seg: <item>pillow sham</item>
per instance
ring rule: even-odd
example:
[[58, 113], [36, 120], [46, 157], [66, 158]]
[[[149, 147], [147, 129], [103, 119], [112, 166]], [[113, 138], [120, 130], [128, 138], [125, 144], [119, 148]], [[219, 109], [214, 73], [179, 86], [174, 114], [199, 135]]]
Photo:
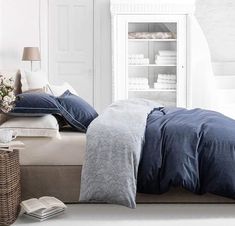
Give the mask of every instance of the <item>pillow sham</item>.
[[50, 94], [51, 94], [57, 97], [62, 95], [64, 92], [68, 90], [73, 94], [78, 96], [78, 94], [75, 90], [69, 83], [66, 82], [61, 85], [57, 85], [47, 84], [47, 89], [49, 93]]
[[23, 93], [18, 95], [17, 94], [17, 98], [15, 106], [13, 110], [9, 113], [10, 115], [21, 116], [41, 116], [47, 114], [53, 114], [60, 113], [60, 112], [57, 106], [57, 102], [55, 98], [52, 96], [48, 94], [44, 93]]
[[60, 115], [67, 121], [69, 125], [81, 132], [86, 132], [87, 128], [93, 119], [97, 117], [98, 115], [94, 108], [87, 103], [86, 101], [67, 90], [64, 94], [59, 97], [55, 97], [45, 93], [23, 93], [17, 96], [17, 99], [15, 107], [9, 114], [15, 116], [40, 116], [48, 114], [56, 114]]
[[0, 129], [9, 129], [13, 130], [17, 133], [17, 137], [58, 137], [59, 133], [59, 126], [57, 121], [55, 117], [51, 115], [45, 115], [47, 116], [37, 117], [17, 117], [11, 118], [9, 119], [0, 126]]
[[84, 132], [86, 131], [89, 125], [98, 115], [94, 108], [81, 98], [73, 94], [68, 90], [66, 92], [59, 97], [57, 97], [58, 102], [59, 102], [58, 106], [60, 110], [61, 114], [71, 126], [75, 127], [78, 131]]
[[29, 71], [21, 70], [21, 76], [22, 92], [24, 92], [30, 90], [44, 89], [48, 83], [48, 78], [46, 73], [41, 71]]

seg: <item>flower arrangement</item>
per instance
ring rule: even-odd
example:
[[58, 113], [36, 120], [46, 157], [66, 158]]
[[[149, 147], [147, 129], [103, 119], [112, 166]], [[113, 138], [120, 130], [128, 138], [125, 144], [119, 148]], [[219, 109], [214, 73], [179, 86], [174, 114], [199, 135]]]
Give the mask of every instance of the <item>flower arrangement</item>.
[[16, 97], [14, 93], [14, 80], [11, 78], [6, 78], [1, 75], [0, 76], [0, 111], [6, 113], [10, 111], [14, 108], [15, 104]]

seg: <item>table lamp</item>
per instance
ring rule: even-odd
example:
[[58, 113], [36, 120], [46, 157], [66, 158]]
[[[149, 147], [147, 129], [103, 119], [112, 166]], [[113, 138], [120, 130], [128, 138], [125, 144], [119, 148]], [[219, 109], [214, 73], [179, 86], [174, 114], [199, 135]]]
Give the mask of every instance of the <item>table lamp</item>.
[[24, 47], [23, 55], [22, 60], [25, 61], [31, 61], [31, 72], [32, 70], [32, 62], [35, 61], [41, 61], [41, 59], [40, 52], [38, 47]]

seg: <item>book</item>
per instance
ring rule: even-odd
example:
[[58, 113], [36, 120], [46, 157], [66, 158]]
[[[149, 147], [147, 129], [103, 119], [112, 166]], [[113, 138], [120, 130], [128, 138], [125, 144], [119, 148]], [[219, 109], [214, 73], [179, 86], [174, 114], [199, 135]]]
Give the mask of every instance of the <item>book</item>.
[[4, 143], [0, 143], [0, 150], [3, 151], [8, 151], [19, 150], [24, 149], [25, 146], [23, 142], [19, 141], [10, 141], [12, 142]]
[[34, 215], [35, 214], [30, 214], [24, 213], [23, 215], [27, 217], [28, 218], [38, 221], [44, 221], [53, 217], [63, 214], [65, 211], [66, 210], [60, 210], [59, 212], [59, 210], [51, 214], [49, 214], [43, 217], [39, 217]]
[[64, 213], [64, 212], [67, 207], [63, 202], [58, 199], [54, 197], [46, 196], [44, 196], [38, 199], [34, 198], [26, 200], [21, 202], [21, 206], [24, 212], [24, 215], [28, 217], [32, 218], [36, 220], [43, 221], [50, 218], [58, 215]]

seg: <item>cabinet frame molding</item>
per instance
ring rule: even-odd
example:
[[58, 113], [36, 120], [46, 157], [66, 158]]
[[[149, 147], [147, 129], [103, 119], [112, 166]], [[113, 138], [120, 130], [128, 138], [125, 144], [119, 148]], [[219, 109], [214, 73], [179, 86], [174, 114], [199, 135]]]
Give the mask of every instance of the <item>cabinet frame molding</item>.
[[126, 99], [128, 96], [127, 82], [128, 74], [128, 66], [127, 62], [128, 50], [127, 46], [128, 44], [128, 23], [136, 23], [141, 22], [151, 23], [172, 22], [177, 23], [177, 97], [177, 101], [176, 105], [179, 107], [188, 107], [190, 100], [189, 102], [190, 91], [188, 90], [188, 86], [190, 79], [187, 75], [189, 70], [189, 65], [187, 63], [187, 41], [188, 37], [187, 30], [187, 21], [188, 15], [193, 14], [195, 5], [194, 4], [194, 0], [185, 1], [181, 0], [176, 2], [173, 0], [166, 1], [144, 0], [127, 1], [121, 0], [111, 0], [110, 8], [111, 14], [112, 49], [112, 102], [121, 99]]

